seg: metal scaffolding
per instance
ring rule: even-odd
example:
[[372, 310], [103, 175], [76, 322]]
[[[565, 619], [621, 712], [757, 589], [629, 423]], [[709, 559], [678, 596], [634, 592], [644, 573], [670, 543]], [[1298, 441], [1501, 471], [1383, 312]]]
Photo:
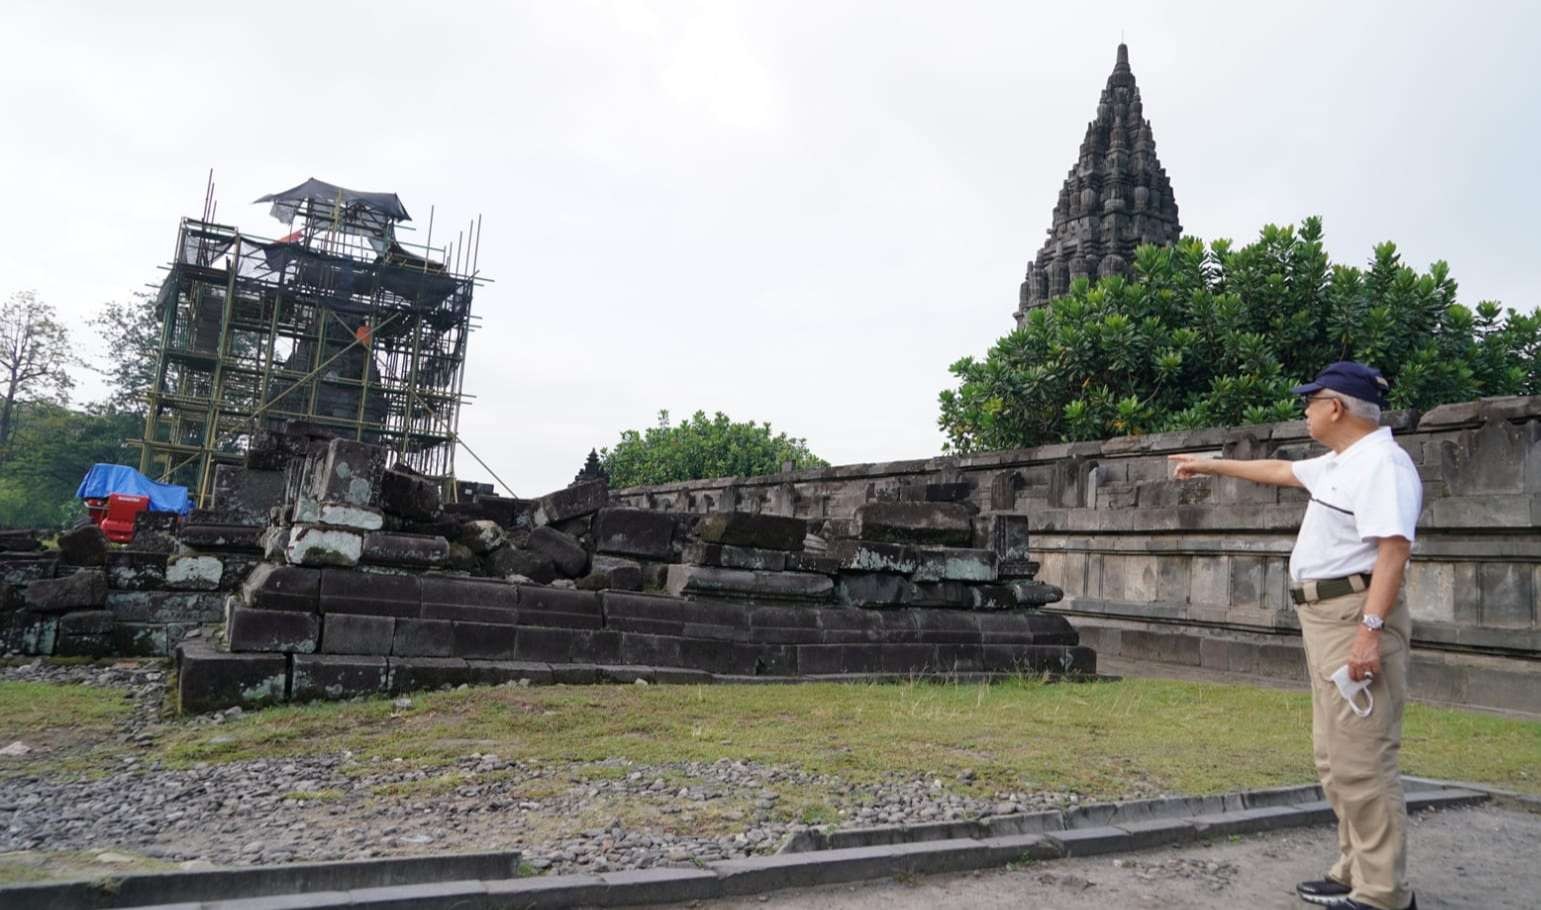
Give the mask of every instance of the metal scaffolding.
[[302, 420], [352, 438], [387, 446], [397, 459], [453, 489], [455, 455], [474, 288], [487, 280], [477, 274], [480, 217], [449, 244], [434, 248], [432, 216], [424, 245], [402, 243], [395, 233], [408, 214], [394, 194], [355, 192], [311, 179], [298, 187], [257, 200], [273, 202], [272, 214], [294, 230], [278, 240], [257, 237], [213, 221], [212, 182], [202, 217], [182, 219], [173, 261], [156, 297], [162, 333], [141, 446], [140, 471], [161, 481], [187, 485], [199, 507], [209, 506], [216, 463], [240, 463], [255, 431], [282, 420]]

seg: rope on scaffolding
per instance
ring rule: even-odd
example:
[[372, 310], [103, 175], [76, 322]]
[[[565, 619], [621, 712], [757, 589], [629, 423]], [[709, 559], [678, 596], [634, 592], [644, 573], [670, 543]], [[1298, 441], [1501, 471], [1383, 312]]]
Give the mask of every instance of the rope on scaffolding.
[[462, 436], [456, 433], [453, 437], [458, 444], [466, 449], [467, 453], [471, 455], [481, 467], [489, 473], [508, 493], [512, 498], [518, 498], [517, 493], [492, 470], [471, 448], [464, 440]]

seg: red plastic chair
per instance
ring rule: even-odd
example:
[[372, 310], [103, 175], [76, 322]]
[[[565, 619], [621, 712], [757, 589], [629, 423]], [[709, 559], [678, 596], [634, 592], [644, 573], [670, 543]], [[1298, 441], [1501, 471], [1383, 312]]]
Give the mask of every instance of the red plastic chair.
[[149, 497], [114, 493], [108, 496], [106, 515], [100, 525], [106, 537], [111, 541], [119, 543], [128, 543], [133, 540], [135, 519], [138, 514], [147, 510], [149, 505]]

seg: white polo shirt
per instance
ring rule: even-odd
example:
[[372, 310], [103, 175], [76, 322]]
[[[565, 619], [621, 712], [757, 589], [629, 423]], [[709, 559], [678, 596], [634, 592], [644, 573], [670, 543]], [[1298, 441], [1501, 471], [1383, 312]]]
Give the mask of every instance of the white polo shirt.
[[1422, 503], [1422, 483], [1410, 456], [1393, 440], [1390, 428], [1381, 427], [1360, 439], [1343, 451], [1292, 463], [1292, 471], [1311, 495], [1290, 560], [1290, 576], [1296, 582], [1336, 578], [1372, 571], [1378, 553], [1378, 538], [1400, 536], [1412, 543]]

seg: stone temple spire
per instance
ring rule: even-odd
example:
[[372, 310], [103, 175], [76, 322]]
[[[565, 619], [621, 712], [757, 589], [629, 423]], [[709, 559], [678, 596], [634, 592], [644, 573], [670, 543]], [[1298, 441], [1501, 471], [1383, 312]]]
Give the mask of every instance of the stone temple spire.
[[1071, 168], [1059, 195], [1046, 242], [1027, 267], [1015, 317], [1020, 326], [1026, 313], [1067, 292], [1070, 282], [1077, 277], [1095, 278], [1116, 273], [1128, 274], [1135, 248], [1144, 244], [1171, 244], [1181, 237], [1181, 227], [1170, 181], [1157, 159], [1155, 142], [1129, 62], [1127, 45], [1119, 44], [1116, 63], [1099, 100], [1096, 117], [1089, 125], [1075, 165]]

